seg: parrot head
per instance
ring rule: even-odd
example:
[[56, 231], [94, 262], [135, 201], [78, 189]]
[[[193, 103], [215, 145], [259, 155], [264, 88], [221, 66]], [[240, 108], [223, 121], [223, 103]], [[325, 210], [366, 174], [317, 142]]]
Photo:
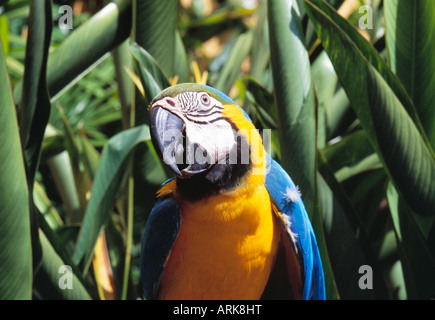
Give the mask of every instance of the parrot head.
[[172, 86], [164, 90], [151, 102], [150, 111], [150, 129], [152, 142], [157, 152], [164, 163], [179, 179], [191, 179], [195, 177], [204, 178], [212, 183], [219, 184], [226, 180], [232, 185], [251, 168], [252, 161], [251, 156], [252, 147], [250, 130], [255, 130], [255, 128], [247, 115], [236, 103], [223, 93], [209, 86], [190, 83], [185, 83]]

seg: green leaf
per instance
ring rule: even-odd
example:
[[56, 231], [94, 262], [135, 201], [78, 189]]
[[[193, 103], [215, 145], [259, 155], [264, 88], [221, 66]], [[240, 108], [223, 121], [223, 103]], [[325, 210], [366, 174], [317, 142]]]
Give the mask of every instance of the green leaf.
[[21, 143], [23, 151], [27, 182], [29, 199], [29, 205], [32, 247], [32, 262], [34, 267], [37, 267], [41, 259], [41, 249], [38, 237], [38, 223], [34, 212], [33, 197], [33, 187], [35, 176], [39, 163], [41, 148], [45, 130], [49, 117], [51, 107], [47, 90], [46, 71], [47, 59], [51, 36], [52, 27], [51, 0], [46, 0], [42, 1], [30, 1], [29, 23], [24, 68], [22, 99], [19, 104], [20, 108], [19, 117]]
[[112, 55], [114, 64], [117, 83], [119, 100], [121, 107], [122, 118], [123, 128], [126, 129], [130, 127], [130, 113], [132, 101], [132, 91], [133, 85], [126, 72], [125, 67], [132, 69], [132, 56], [130, 52], [129, 45], [129, 41], [127, 40], [120, 45], [112, 51]]
[[[247, 84], [247, 94], [248, 102], [251, 102], [257, 114], [255, 114], [261, 125], [265, 129], [271, 129], [271, 144], [272, 150], [267, 150], [273, 157], [275, 152], [277, 158], [280, 159], [281, 158], [280, 149], [280, 144], [277, 129], [276, 113], [273, 94], [256, 82], [256, 80], [248, 75], [246, 78]], [[266, 149], [270, 146], [265, 145]]]
[[281, 161], [284, 168], [291, 176], [300, 189], [310, 217], [314, 209], [315, 161], [316, 147], [316, 136], [315, 105], [309, 58], [303, 42], [302, 28], [297, 6], [295, 1], [273, 1], [269, 0], [268, 5], [269, 31], [271, 58], [277, 113], [278, 130], [281, 146]]
[[[319, 205], [321, 209], [325, 231], [326, 242], [328, 245], [328, 256], [334, 272], [335, 279], [341, 299], [386, 299], [387, 297], [385, 284], [382, 278], [382, 273], [377, 271], [381, 269], [377, 261], [375, 253], [364, 229], [355, 227], [349, 224], [349, 215], [355, 215], [355, 210], [342, 205], [342, 202], [335, 196], [341, 192], [334, 189], [329, 189], [319, 174]], [[358, 282], [361, 276], [358, 272], [361, 265], [371, 265], [374, 271], [373, 276], [373, 283], [375, 290], [363, 290], [358, 286]], [[332, 190], [333, 194], [329, 196], [328, 195]], [[325, 268], [325, 276], [327, 275]]]
[[217, 81], [214, 86], [217, 89], [227, 94], [228, 94], [235, 82], [240, 73], [240, 68], [244, 59], [245, 59], [251, 49], [254, 33], [251, 31], [246, 33], [239, 35], [232, 49], [228, 58], [220, 72], [219, 77]]
[[318, 207], [318, 196], [316, 158], [316, 132], [315, 101], [309, 56], [304, 44], [304, 36], [302, 30], [301, 18], [297, 2], [292, 0], [283, 1], [268, 0], [269, 37], [270, 41], [271, 59], [279, 137], [280, 141], [281, 162], [284, 168], [300, 188], [306, 209], [312, 222], [324, 266], [325, 278], [328, 282], [326, 296], [332, 298], [337, 298], [338, 294], [329, 260], [320, 211]]
[[176, 46], [176, 32], [177, 10], [177, 1], [169, 0], [153, 1], [155, 0], [145, 0], [143, 1], [136, 1], [134, 35], [135, 41], [151, 55], [155, 58], [169, 77], [174, 76], [176, 58], [174, 54]]
[[35, 205], [48, 224], [52, 230], [56, 230], [63, 226], [64, 224], [62, 219], [55, 208], [45, 192], [42, 186], [36, 181], [35, 182], [33, 192], [33, 200]]
[[247, 88], [248, 92], [252, 95], [257, 105], [254, 105], [258, 114], [261, 118], [263, 125], [267, 128], [276, 129], [277, 127], [276, 113], [273, 95], [269, 92], [257, 82], [253, 77], [247, 76]]
[[129, 36], [131, 29], [131, 0], [118, 0], [120, 1], [111, 2], [85, 23], [71, 33], [56, 49], [49, 57], [48, 61], [47, 72], [48, 89], [52, 97], [56, 96], [59, 92], [69, 85], [91, 66], [107, 52], [114, 48], [121, 43]]
[[[334, 174], [331, 163], [328, 160], [323, 153], [319, 149], [318, 153], [319, 171], [322, 176], [322, 184], [327, 183], [329, 188], [333, 191], [335, 197], [338, 201], [344, 210], [344, 214], [346, 214], [349, 223], [352, 228], [355, 232], [359, 229], [363, 230], [363, 233], [366, 234], [362, 222], [361, 222], [357, 213], [350, 200], [348, 195], [341, 185], [337, 180]], [[324, 191], [328, 193], [327, 188], [323, 187]], [[328, 201], [324, 195], [324, 202]], [[332, 202], [332, 197], [328, 200]]]
[[[322, 263], [325, 280], [326, 296], [326, 300], [336, 300], [340, 298], [338, 290], [334, 273], [332, 267], [330, 257], [328, 253], [328, 249], [326, 243], [326, 236], [323, 225], [324, 223], [321, 215], [325, 214], [325, 212], [319, 209], [315, 209], [312, 220], [313, 229], [315, 230], [316, 238], [322, 260]], [[318, 176], [318, 181], [316, 184], [317, 188], [316, 197], [316, 203], [324, 205], [324, 201], [327, 199], [332, 199], [332, 195], [328, 189], [329, 193], [325, 192], [327, 188], [326, 183], [322, 180], [321, 176]]]
[[205, 42], [212, 37], [221, 34], [226, 31], [231, 31], [243, 27], [243, 23], [242, 18], [246, 16], [250, 15], [256, 11], [256, 8], [248, 8], [241, 7], [238, 1], [236, 1], [226, 6], [222, 6], [204, 17], [201, 12], [201, 17], [196, 19], [191, 20], [188, 24], [185, 23], [181, 26], [182, 32], [184, 28], [187, 36], [187, 40], [193, 42], [192, 40], [201, 42]]
[[[390, 210], [399, 247], [399, 254], [401, 258], [408, 299], [433, 299], [435, 296], [435, 287], [429, 284], [435, 283], [435, 261], [432, 248], [429, 247], [418, 227], [414, 218], [414, 214], [410, 211], [400, 195], [390, 182], [387, 191], [387, 197]], [[426, 219], [434, 219], [431, 217]]]
[[156, 60], [143, 48], [136, 43], [132, 42], [130, 44], [130, 49], [136, 62], [136, 68], [139, 75], [145, 92], [145, 96], [147, 103], [150, 103], [152, 99], [164, 89], [170, 86], [169, 81], [164, 71]]
[[75, 182], [70, 158], [68, 152], [64, 151], [45, 160], [49, 169], [59, 195], [65, 208], [67, 221], [75, 223], [81, 221], [82, 212], [80, 208], [80, 203]]
[[188, 82], [189, 78], [189, 72], [187, 56], [185, 47], [183, 41], [183, 40], [180, 34], [177, 29], [176, 36], [175, 59], [174, 75], [178, 76], [178, 83], [181, 83]]
[[105, 147], [101, 156], [98, 168], [93, 184], [90, 197], [81, 229], [78, 238], [75, 252], [73, 257], [74, 263], [79, 264], [83, 259], [85, 264], [85, 271], [89, 266], [95, 244], [100, 232], [110, 216], [110, 209], [114, 202], [122, 181], [125, 180], [135, 153], [136, 148], [140, 145], [150, 140], [149, 130], [148, 126], [142, 125], [119, 133], [110, 139]]
[[[56, 157], [58, 161], [62, 160], [69, 163], [64, 163], [61, 170], [64, 172], [59, 172], [59, 167], [56, 167], [57, 171], [57, 175], [62, 187], [70, 191], [66, 193], [59, 191], [59, 193], [64, 195], [63, 199], [65, 203], [74, 204], [76, 205], [70, 209], [69, 216], [70, 223], [77, 223], [81, 221], [86, 207], [86, 193], [90, 190], [91, 181], [88, 172], [82, 162], [81, 152], [78, 140], [74, 134], [66, 116], [63, 114], [63, 110], [59, 108], [64, 128], [63, 127], [65, 146], [67, 153], [62, 158]], [[78, 197], [79, 206], [74, 202]]]
[[344, 134], [355, 120], [355, 115], [350, 105], [349, 100], [343, 88], [341, 86], [335, 94], [328, 109], [326, 111], [326, 138], [328, 142], [331, 139]]
[[254, 30], [254, 37], [251, 49], [250, 57], [251, 61], [251, 65], [250, 76], [256, 80], [261, 83], [262, 77], [267, 66], [269, 62], [270, 55], [269, 38], [267, 15], [267, 1], [260, 1], [258, 8], [258, 21], [256, 26]]
[[435, 2], [431, 0], [408, 1], [404, 0], [385, 1], [385, 18], [386, 38], [388, 54], [392, 69], [404, 85], [413, 101], [433, 148], [435, 148], [435, 110], [434, 106], [435, 96], [435, 75]]
[[312, 73], [318, 101], [317, 118], [317, 136], [318, 148], [322, 148], [327, 142], [327, 131], [329, 118], [334, 118], [335, 114], [331, 116], [331, 106], [338, 80], [332, 65], [325, 51], [323, 51], [317, 58], [312, 65]]
[[0, 15], [0, 40], [3, 46], [3, 48], [5, 56], [7, 56], [9, 52], [9, 37], [8, 24], [8, 20], [6, 16], [4, 15]]
[[14, 103], [9, 78], [6, 67], [3, 49], [0, 43], [0, 125], [2, 133], [2, 139], [0, 139], [0, 232], [1, 236], [0, 240], [0, 299], [30, 299], [32, 284], [32, 256], [29, 213], [29, 195], [26, 180], [25, 170]]
[[[362, 48], [366, 49], [367, 43], [358, 33], [350, 35], [341, 28], [341, 24], [345, 24], [340, 16], [332, 11], [328, 12], [331, 16], [327, 15], [310, 1], [305, 0], [306, 10], [315, 26], [318, 35], [334, 66], [340, 81], [348, 96], [356, 114], [365, 130], [372, 145], [400, 193], [415, 212], [422, 215], [434, 215], [435, 199], [435, 160], [424, 139], [402, 103], [379, 71], [384, 69], [377, 64], [378, 69], [371, 64]], [[372, 47], [373, 52], [369, 55], [377, 55]]]
[[[344, 167], [348, 167], [354, 165], [366, 157], [370, 156], [373, 152], [373, 150], [366, 134], [363, 130], [361, 130], [354, 133], [348, 135], [336, 143], [326, 146], [322, 151], [328, 162], [333, 172], [336, 172]], [[355, 172], [356, 174], [360, 172]]]
[[[358, 48], [360, 52], [359, 56], [363, 56], [368, 62], [374, 66], [376, 70], [380, 73], [388, 85], [400, 101], [406, 110], [424, 139], [425, 143], [430, 147], [430, 144], [417, 113], [415, 106], [402, 84], [371, 44], [362, 37], [354, 26], [340, 16], [332, 7], [322, 0], [304, 0], [305, 7], [312, 7], [317, 12], [321, 12], [324, 16], [329, 18], [336, 28], [341, 29], [341, 33], [347, 35], [348, 39], [345, 39]], [[312, 10], [307, 10], [311, 19], [310, 21], [316, 25], [312, 17]], [[331, 48], [331, 44], [322, 41], [323, 45]], [[332, 60], [330, 50], [326, 50], [331, 60]], [[319, 28], [318, 22], [315, 29]], [[336, 47], [336, 52], [340, 51]], [[333, 62], [334, 66], [337, 64]], [[434, 156], [435, 154], [431, 151]], [[334, 58], [339, 59], [339, 57]]]
[[[35, 281], [34, 285], [38, 296], [43, 299], [68, 300], [90, 300], [91, 298], [88, 292], [81, 282], [71, 266], [67, 265], [56, 252], [44, 233], [40, 230], [39, 235], [42, 247], [43, 257], [41, 266], [35, 276]], [[70, 286], [62, 287], [69, 284]], [[69, 268], [67, 272], [67, 267]]]
[[51, 35], [52, 26], [51, 5], [51, 0], [45, 0], [43, 1], [31, 1], [30, 6], [29, 32], [26, 49], [26, 54], [24, 75], [23, 82], [23, 92], [20, 107], [20, 131], [22, 144], [24, 148], [28, 182], [31, 190], [38, 164], [41, 146], [46, 126], [48, 122], [51, 107], [47, 90], [46, 73], [47, 58]]

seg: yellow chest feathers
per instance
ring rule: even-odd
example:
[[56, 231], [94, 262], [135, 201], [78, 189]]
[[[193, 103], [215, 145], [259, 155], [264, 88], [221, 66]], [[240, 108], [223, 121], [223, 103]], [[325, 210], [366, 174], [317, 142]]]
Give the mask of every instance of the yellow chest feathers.
[[251, 122], [247, 120], [239, 108], [225, 106], [225, 116], [234, 120], [238, 127], [244, 129], [243, 133], [250, 146], [250, 156], [253, 166], [250, 175], [235, 190], [211, 196], [197, 202], [187, 202], [176, 194], [174, 181], [164, 186], [160, 191], [160, 195], [172, 194], [179, 204], [181, 212], [181, 222], [179, 235], [170, 253], [159, 287], [158, 299], [257, 299], [261, 297], [274, 264], [280, 238], [280, 227], [273, 214], [269, 195], [264, 185], [265, 169], [265, 153], [260, 137]]
[[179, 201], [182, 215], [180, 232], [169, 256], [165, 270], [160, 283], [159, 294], [159, 299], [259, 299], [263, 291], [273, 266], [279, 241], [278, 225], [273, 215], [268, 193], [263, 185], [257, 185], [246, 190], [213, 196], [201, 201], [192, 203]]

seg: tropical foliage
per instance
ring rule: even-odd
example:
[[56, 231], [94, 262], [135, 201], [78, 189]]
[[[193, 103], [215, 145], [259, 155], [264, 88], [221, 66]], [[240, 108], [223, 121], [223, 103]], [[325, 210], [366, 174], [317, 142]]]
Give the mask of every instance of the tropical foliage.
[[[325, 270], [328, 299], [435, 299], [435, 104], [435, 2], [431, 0], [410, 1], [406, 0], [276, 0], [209, 0], [132, 0], [102, 1], [1, 0], [0, 5], [0, 129], [0, 299], [142, 299], [138, 267], [142, 232], [157, 189], [171, 175], [160, 162], [150, 141], [147, 109], [152, 97], [171, 84], [183, 82], [206, 83], [226, 93], [247, 111], [259, 129], [270, 129], [272, 133], [268, 150], [286, 169], [300, 188], [317, 237]], [[72, 30], [65, 25], [68, 12], [72, 13]]]

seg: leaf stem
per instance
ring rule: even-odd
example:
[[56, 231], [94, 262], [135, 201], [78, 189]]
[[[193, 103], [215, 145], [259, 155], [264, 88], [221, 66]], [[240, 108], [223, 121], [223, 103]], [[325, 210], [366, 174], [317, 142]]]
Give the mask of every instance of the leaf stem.
[[127, 296], [129, 277], [130, 273], [131, 257], [131, 253], [133, 237], [133, 212], [134, 204], [133, 206], [134, 194], [133, 196], [134, 190], [134, 180], [133, 175], [131, 170], [130, 176], [128, 182], [128, 187], [127, 194], [128, 200], [127, 207], [128, 205], [127, 220], [127, 239], [125, 255], [125, 262], [124, 271], [122, 292], [121, 299], [126, 301]]

